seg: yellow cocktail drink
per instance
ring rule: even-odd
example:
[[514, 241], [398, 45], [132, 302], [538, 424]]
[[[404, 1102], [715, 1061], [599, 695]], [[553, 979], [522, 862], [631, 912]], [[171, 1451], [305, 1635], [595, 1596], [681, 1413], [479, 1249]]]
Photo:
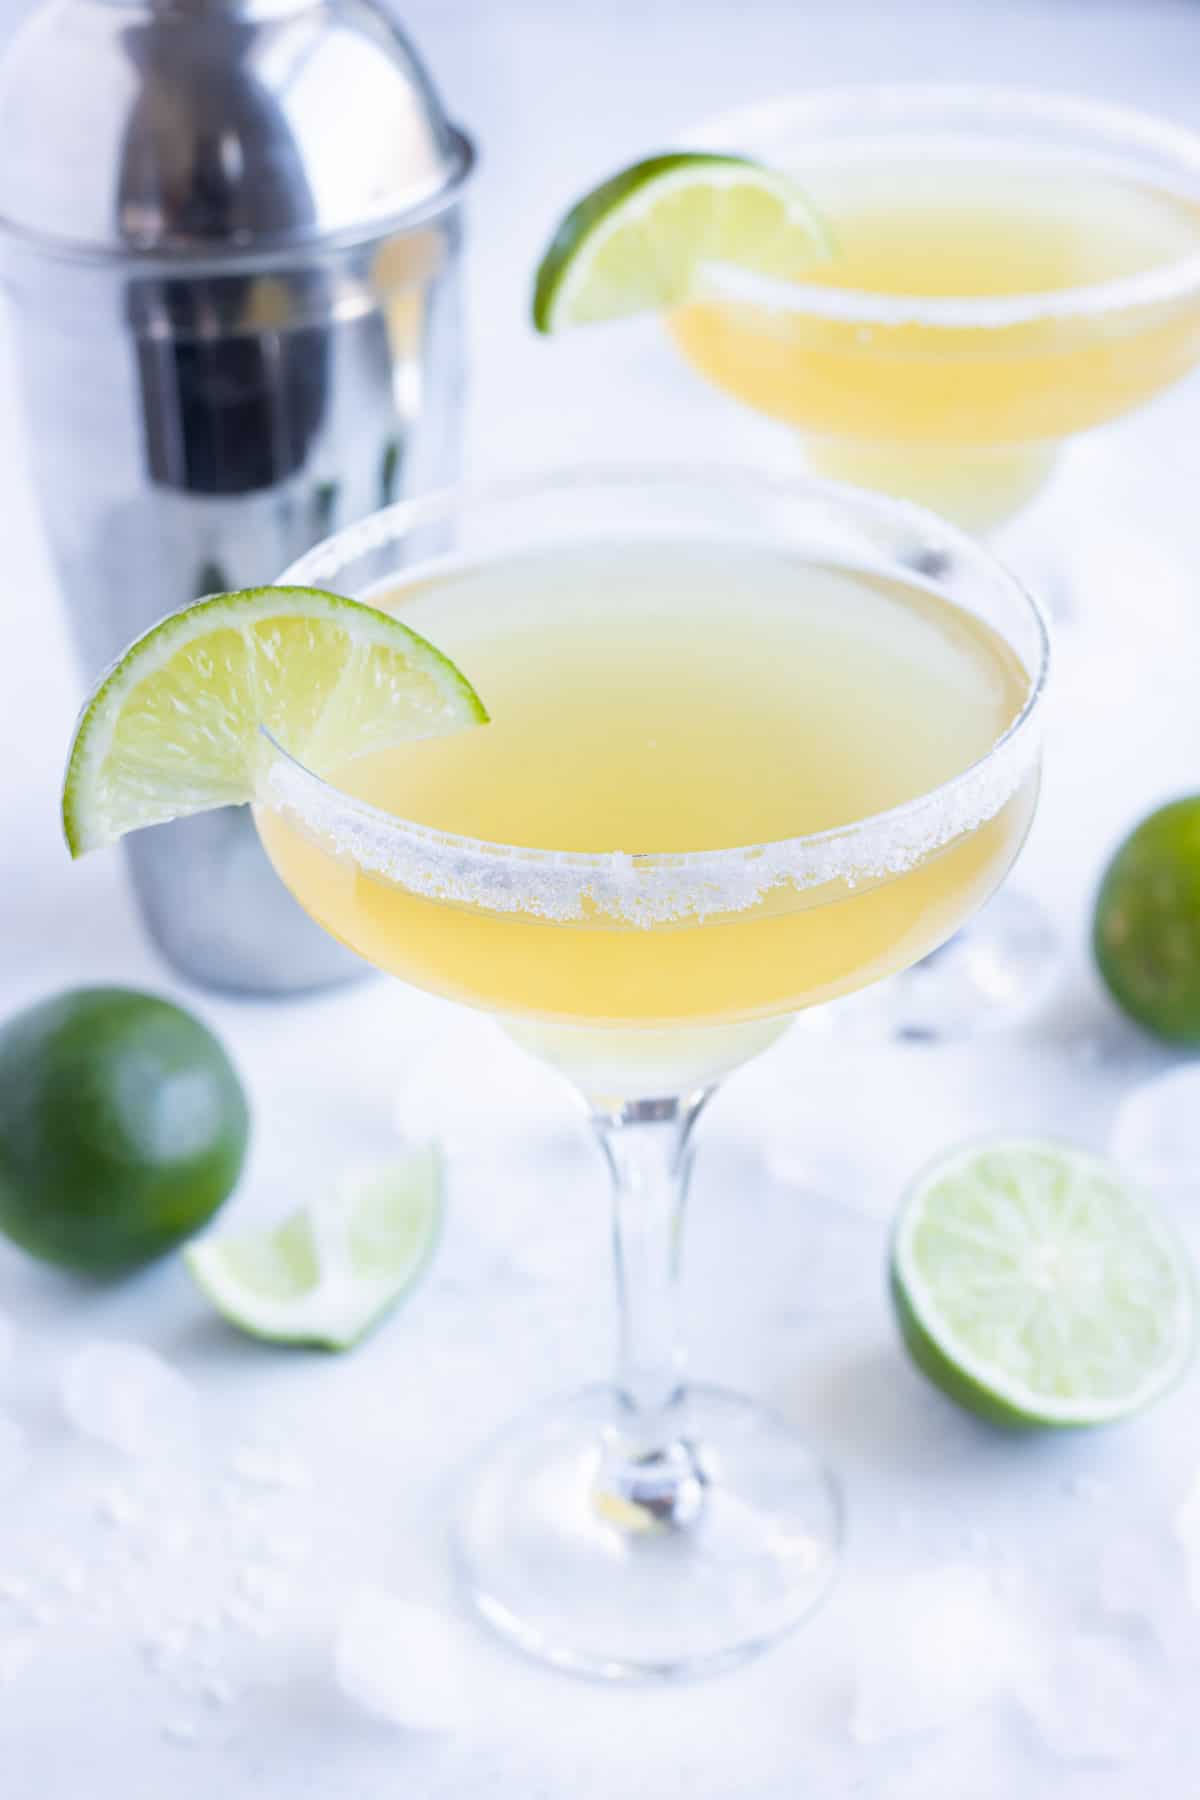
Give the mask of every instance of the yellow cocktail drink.
[[1134, 409], [1186, 373], [1200, 356], [1200, 283], [1176, 283], [1172, 275], [1200, 254], [1200, 186], [1194, 178], [1071, 147], [1020, 147], [1021, 117], [1014, 104], [1013, 149], [971, 140], [970, 107], [964, 102], [953, 139], [931, 129], [923, 142], [917, 100], [907, 130], [872, 130], [868, 97], [861, 142], [846, 127], [823, 144], [818, 123], [789, 146], [786, 131], [759, 152], [793, 170], [833, 234], [833, 257], [796, 270], [793, 284], [718, 279], [722, 297], [681, 308], [668, 321], [676, 344], [701, 374], [749, 405], [803, 431], [810, 462], [818, 471], [925, 502], [973, 527], [988, 527], [1017, 509], [1045, 479], [1061, 441]]
[[[775, 1017], [849, 991], [914, 961], [948, 936], [997, 884], [1024, 837], [1036, 793], [1032, 766], [991, 772], [974, 796], [940, 809], [936, 790], [985, 758], [1023, 709], [1031, 677], [1006, 642], [979, 618], [920, 585], [819, 562], [749, 539], [660, 535], [569, 541], [474, 564], [465, 561], [372, 596], [437, 643], [469, 677], [492, 714], [489, 726], [366, 756], [327, 775], [332, 786], [391, 816], [326, 828], [317, 784], [282, 766], [275, 809], [260, 809], [259, 827], [280, 875], [320, 924], [376, 965], [414, 983], [511, 1018], [590, 1027], [714, 1026]], [[846, 827], [925, 797], [924, 804], [866, 851], [846, 838]]]

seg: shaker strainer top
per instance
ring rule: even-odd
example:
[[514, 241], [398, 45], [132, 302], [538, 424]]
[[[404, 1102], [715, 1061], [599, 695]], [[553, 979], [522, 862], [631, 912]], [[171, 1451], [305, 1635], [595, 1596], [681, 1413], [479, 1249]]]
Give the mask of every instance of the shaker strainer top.
[[16, 35], [0, 60], [0, 231], [46, 253], [90, 259], [233, 259], [336, 241], [367, 239], [439, 212], [456, 197], [475, 160], [472, 142], [449, 121], [419, 56], [392, 22], [359, 2], [351, 7], [338, 0], [48, 0]]

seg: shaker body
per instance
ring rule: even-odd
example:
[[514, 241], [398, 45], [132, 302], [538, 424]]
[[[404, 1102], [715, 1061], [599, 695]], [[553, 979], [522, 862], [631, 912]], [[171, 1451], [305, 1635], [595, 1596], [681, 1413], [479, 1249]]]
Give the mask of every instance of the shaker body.
[[[18, 371], [24, 391], [35, 485], [85, 675], [93, 681], [136, 635], [167, 613], [209, 592], [266, 584], [319, 539], [392, 500], [452, 482], [457, 473], [461, 402], [460, 210], [452, 207], [427, 224], [372, 242], [278, 258], [259, 268], [140, 267], [58, 259], [28, 248], [9, 260]], [[155, 943], [180, 973], [205, 985], [249, 993], [298, 992], [366, 973], [365, 966], [308, 919], [271, 869], [244, 807], [136, 832], [124, 844], [139, 905]]]

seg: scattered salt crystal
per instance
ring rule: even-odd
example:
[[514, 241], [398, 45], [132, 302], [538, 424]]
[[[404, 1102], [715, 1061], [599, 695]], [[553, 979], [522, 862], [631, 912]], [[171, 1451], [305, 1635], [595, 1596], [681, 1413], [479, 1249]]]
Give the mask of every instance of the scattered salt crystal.
[[251, 1635], [264, 1638], [272, 1635], [275, 1629], [275, 1622], [261, 1606], [239, 1595], [233, 1595], [226, 1600], [222, 1608], [222, 1618], [235, 1628]]
[[294, 1562], [304, 1559], [311, 1551], [311, 1541], [306, 1534], [299, 1532], [266, 1532], [256, 1536], [252, 1548], [265, 1560], [278, 1563]]
[[5, 1315], [0, 1315], [0, 1367], [11, 1360], [16, 1339], [16, 1331], [10, 1320]]
[[1079, 1632], [1070, 1634], [1052, 1649], [1034, 1678], [1024, 1684], [1020, 1698], [1047, 1747], [1065, 1760], [1124, 1761], [1143, 1751], [1158, 1716], [1149, 1688], [1128, 1651], [1103, 1637]]
[[143, 1635], [142, 1645], [148, 1659], [158, 1665], [178, 1658], [187, 1648], [190, 1635], [187, 1625], [177, 1620], [153, 1627]]
[[199, 1734], [198, 1727], [194, 1721], [180, 1718], [168, 1720], [162, 1725], [162, 1735], [169, 1742], [182, 1746], [192, 1745], [197, 1741]]
[[160, 1522], [157, 1533], [158, 1541], [165, 1553], [170, 1556], [180, 1555], [190, 1547], [194, 1538], [194, 1529], [186, 1519], [178, 1518], [171, 1518]]
[[16, 1679], [30, 1663], [35, 1653], [36, 1645], [34, 1638], [28, 1634], [0, 1640], [0, 1685], [6, 1684]]
[[1103, 1547], [1100, 1560], [1101, 1605], [1113, 1617], [1144, 1621], [1153, 1624], [1160, 1620], [1170, 1602], [1170, 1571], [1165, 1567], [1160, 1548], [1149, 1534], [1124, 1533], [1108, 1540]]
[[61, 1400], [66, 1418], [80, 1433], [140, 1459], [164, 1452], [178, 1442], [191, 1408], [192, 1391], [188, 1383], [160, 1356], [138, 1343], [115, 1340], [94, 1340], [75, 1353], [62, 1373]]
[[1086, 1474], [1072, 1476], [1065, 1484], [1065, 1489], [1071, 1497], [1097, 1504], [1107, 1499], [1111, 1491], [1110, 1484], [1095, 1476]]
[[273, 1566], [264, 1564], [247, 1564], [238, 1573], [238, 1585], [242, 1593], [252, 1602], [265, 1606], [280, 1602], [285, 1599], [290, 1590], [290, 1582], [285, 1572]]
[[32, 1459], [27, 1434], [16, 1422], [0, 1415], [0, 1494], [14, 1486], [27, 1474]]
[[246, 1446], [236, 1452], [230, 1462], [231, 1471], [243, 1482], [250, 1486], [279, 1491], [297, 1491], [311, 1486], [311, 1477], [305, 1465], [291, 1453], [253, 1446]]
[[0, 1598], [14, 1604], [20, 1604], [26, 1601], [30, 1592], [30, 1584], [24, 1577], [4, 1573], [0, 1578]]
[[1117, 1111], [1110, 1145], [1115, 1158], [1135, 1180], [1147, 1186], [1170, 1187], [1194, 1187], [1200, 1184], [1200, 1068], [1188, 1063], [1139, 1085], [1126, 1097]]
[[60, 1554], [51, 1559], [48, 1566], [50, 1577], [65, 1594], [72, 1596], [79, 1596], [84, 1592], [87, 1580], [85, 1569], [82, 1564], [73, 1558]]
[[28, 1609], [28, 1617], [33, 1626], [39, 1629], [46, 1629], [57, 1623], [58, 1616], [54, 1609], [41, 1601], [35, 1601]]
[[943, 1728], [1009, 1688], [1029, 1657], [1029, 1625], [1002, 1597], [986, 1571], [963, 1564], [948, 1564], [916, 1573], [894, 1584], [882, 1613], [892, 1623], [888, 1632], [866, 1631], [858, 1659], [858, 1678], [851, 1730], [858, 1743], [870, 1744], [900, 1736]]
[[221, 1675], [213, 1674], [204, 1678], [200, 1685], [199, 1692], [206, 1704], [215, 1709], [225, 1708], [231, 1704], [234, 1698], [234, 1691], [229, 1681]]
[[458, 1621], [422, 1605], [407, 1603], [381, 1588], [367, 1587], [354, 1594], [338, 1625], [335, 1647], [336, 1680], [343, 1694], [367, 1713], [415, 1731], [449, 1731], [462, 1722], [465, 1710], [468, 1664], [463, 1631]]
[[1174, 1515], [1174, 1530], [1186, 1558], [1188, 1593], [1193, 1605], [1200, 1610], [1200, 1472], [1195, 1477], [1187, 1494]]
[[140, 1524], [145, 1516], [141, 1502], [126, 1488], [113, 1484], [98, 1490], [95, 1497], [96, 1512], [106, 1523], [120, 1529]]

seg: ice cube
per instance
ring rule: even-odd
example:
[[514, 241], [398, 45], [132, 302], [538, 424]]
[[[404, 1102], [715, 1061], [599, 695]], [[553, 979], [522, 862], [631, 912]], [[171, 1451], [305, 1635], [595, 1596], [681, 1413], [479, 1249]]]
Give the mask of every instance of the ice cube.
[[165, 1359], [138, 1343], [115, 1340], [94, 1340], [84, 1345], [71, 1358], [64, 1371], [60, 1391], [64, 1414], [77, 1431], [139, 1459], [168, 1453], [185, 1435], [193, 1400], [191, 1387]]
[[1064, 1490], [1071, 1498], [1094, 1504], [1101, 1504], [1109, 1499], [1112, 1485], [1103, 1479], [1087, 1473], [1082, 1473], [1068, 1478], [1064, 1484]]
[[26, 1433], [16, 1422], [0, 1414], [0, 1495], [14, 1486], [25, 1476], [31, 1461], [31, 1453]]
[[241, 1447], [234, 1453], [229, 1466], [237, 1480], [249, 1487], [270, 1491], [299, 1491], [311, 1487], [311, 1474], [301, 1459], [289, 1450], [250, 1444]]
[[1174, 1522], [1176, 1536], [1182, 1548], [1186, 1560], [1188, 1593], [1193, 1605], [1200, 1609], [1200, 1473], [1198, 1473], [1183, 1501], [1175, 1513]]
[[1107, 1638], [1084, 1632], [1073, 1632], [1056, 1645], [1023, 1685], [1020, 1698], [1048, 1749], [1067, 1760], [1123, 1761], [1144, 1750], [1159, 1714], [1148, 1685], [1130, 1653]]
[[0, 1685], [5, 1685], [17, 1678], [32, 1660], [36, 1649], [35, 1639], [31, 1635], [25, 1634], [10, 1637], [0, 1641]]
[[865, 1800], [923, 1800], [1014, 1800], [1012, 1787], [990, 1778], [990, 1771], [982, 1768], [977, 1734], [968, 1730], [961, 1732], [955, 1731], [925, 1741], [914, 1760], [892, 1773], [892, 1766], [912, 1751], [906, 1745], [905, 1752], [893, 1751], [887, 1780], [877, 1787], [850, 1787], [841, 1791], [847, 1796], [856, 1795]]
[[781, 1132], [768, 1138], [764, 1154], [767, 1173], [772, 1181], [827, 1200], [834, 1197], [850, 1206], [870, 1206], [863, 1196], [869, 1189], [861, 1164], [853, 1153], [821, 1140], [813, 1129], [797, 1133]]
[[200, 1696], [210, 1708], [216, 1710], [223, 1709], [231, 1705], [236, 1697], [235, 1691], [230, 1681], [222, 1674], [210, 1674], [203, 1678], [200, 1685]]
[[338, 1687], [352, 1702], [370, 1714], [415, 1732], [451, 1731], [466, 1718], [469, 1660], [462, 1627], [457, 1620], [423, 1605], [407, 1602], [381, 1588], [364, 1586], [353, 1595], [339, 1623], [335, 1642], [335, 1665]]
[[1029, 1626], [1020, 1611], [1001, 1594], [987, 1571], [961, 1562], [919, 1571], [891, 1585], [891, 1591], [875, 1599], [881, 1603], [873, 1617], [887, 1617], [889, 1630], [881, 1632], [875, 1626], [864, 1631], [851, 1727], [855, 1739], [865, 1744], [945, 1727], [1013, 1686], [1029, 1656]]
[[180, 1717], [165, 1720], [161, 1728], [164, 1739], [177, 1746], [187, 1747], [196, 1743], [199, 1737], [199, 1727], [193, 1719]]
[[87, 1585], [87, 1572], [82, 1562], [65, 1550], [55, 1548], [45, 1559], [45, 1569], [48, 1576], [63, 1594], [71, 1596], [83, 1595]]
[[142, 1501], [125, 1487], [114, 1483], [96, 1491], [94, 1499], [97, 1516], [106, 1524], [118, 1531], [141, 1526], [145, 1517], [145, 1510]]
[[1112, 1155], [1137, 1182], [1150, 1187], [1200, 1187], [1200, 1066], [1190, 1063], [1139, 1085], [1125, 1098], [1116, 1115], [1111, 1140]]
[[1171, 1575], [1160, 1548], [1150, 1534], [1122, 1533], [1105, 1542], [1100, 1559], [1100, 1596], [1103, 1609], [1116, 1619], [1136, 1621], [1160, 1630], [1173, 1599]]

